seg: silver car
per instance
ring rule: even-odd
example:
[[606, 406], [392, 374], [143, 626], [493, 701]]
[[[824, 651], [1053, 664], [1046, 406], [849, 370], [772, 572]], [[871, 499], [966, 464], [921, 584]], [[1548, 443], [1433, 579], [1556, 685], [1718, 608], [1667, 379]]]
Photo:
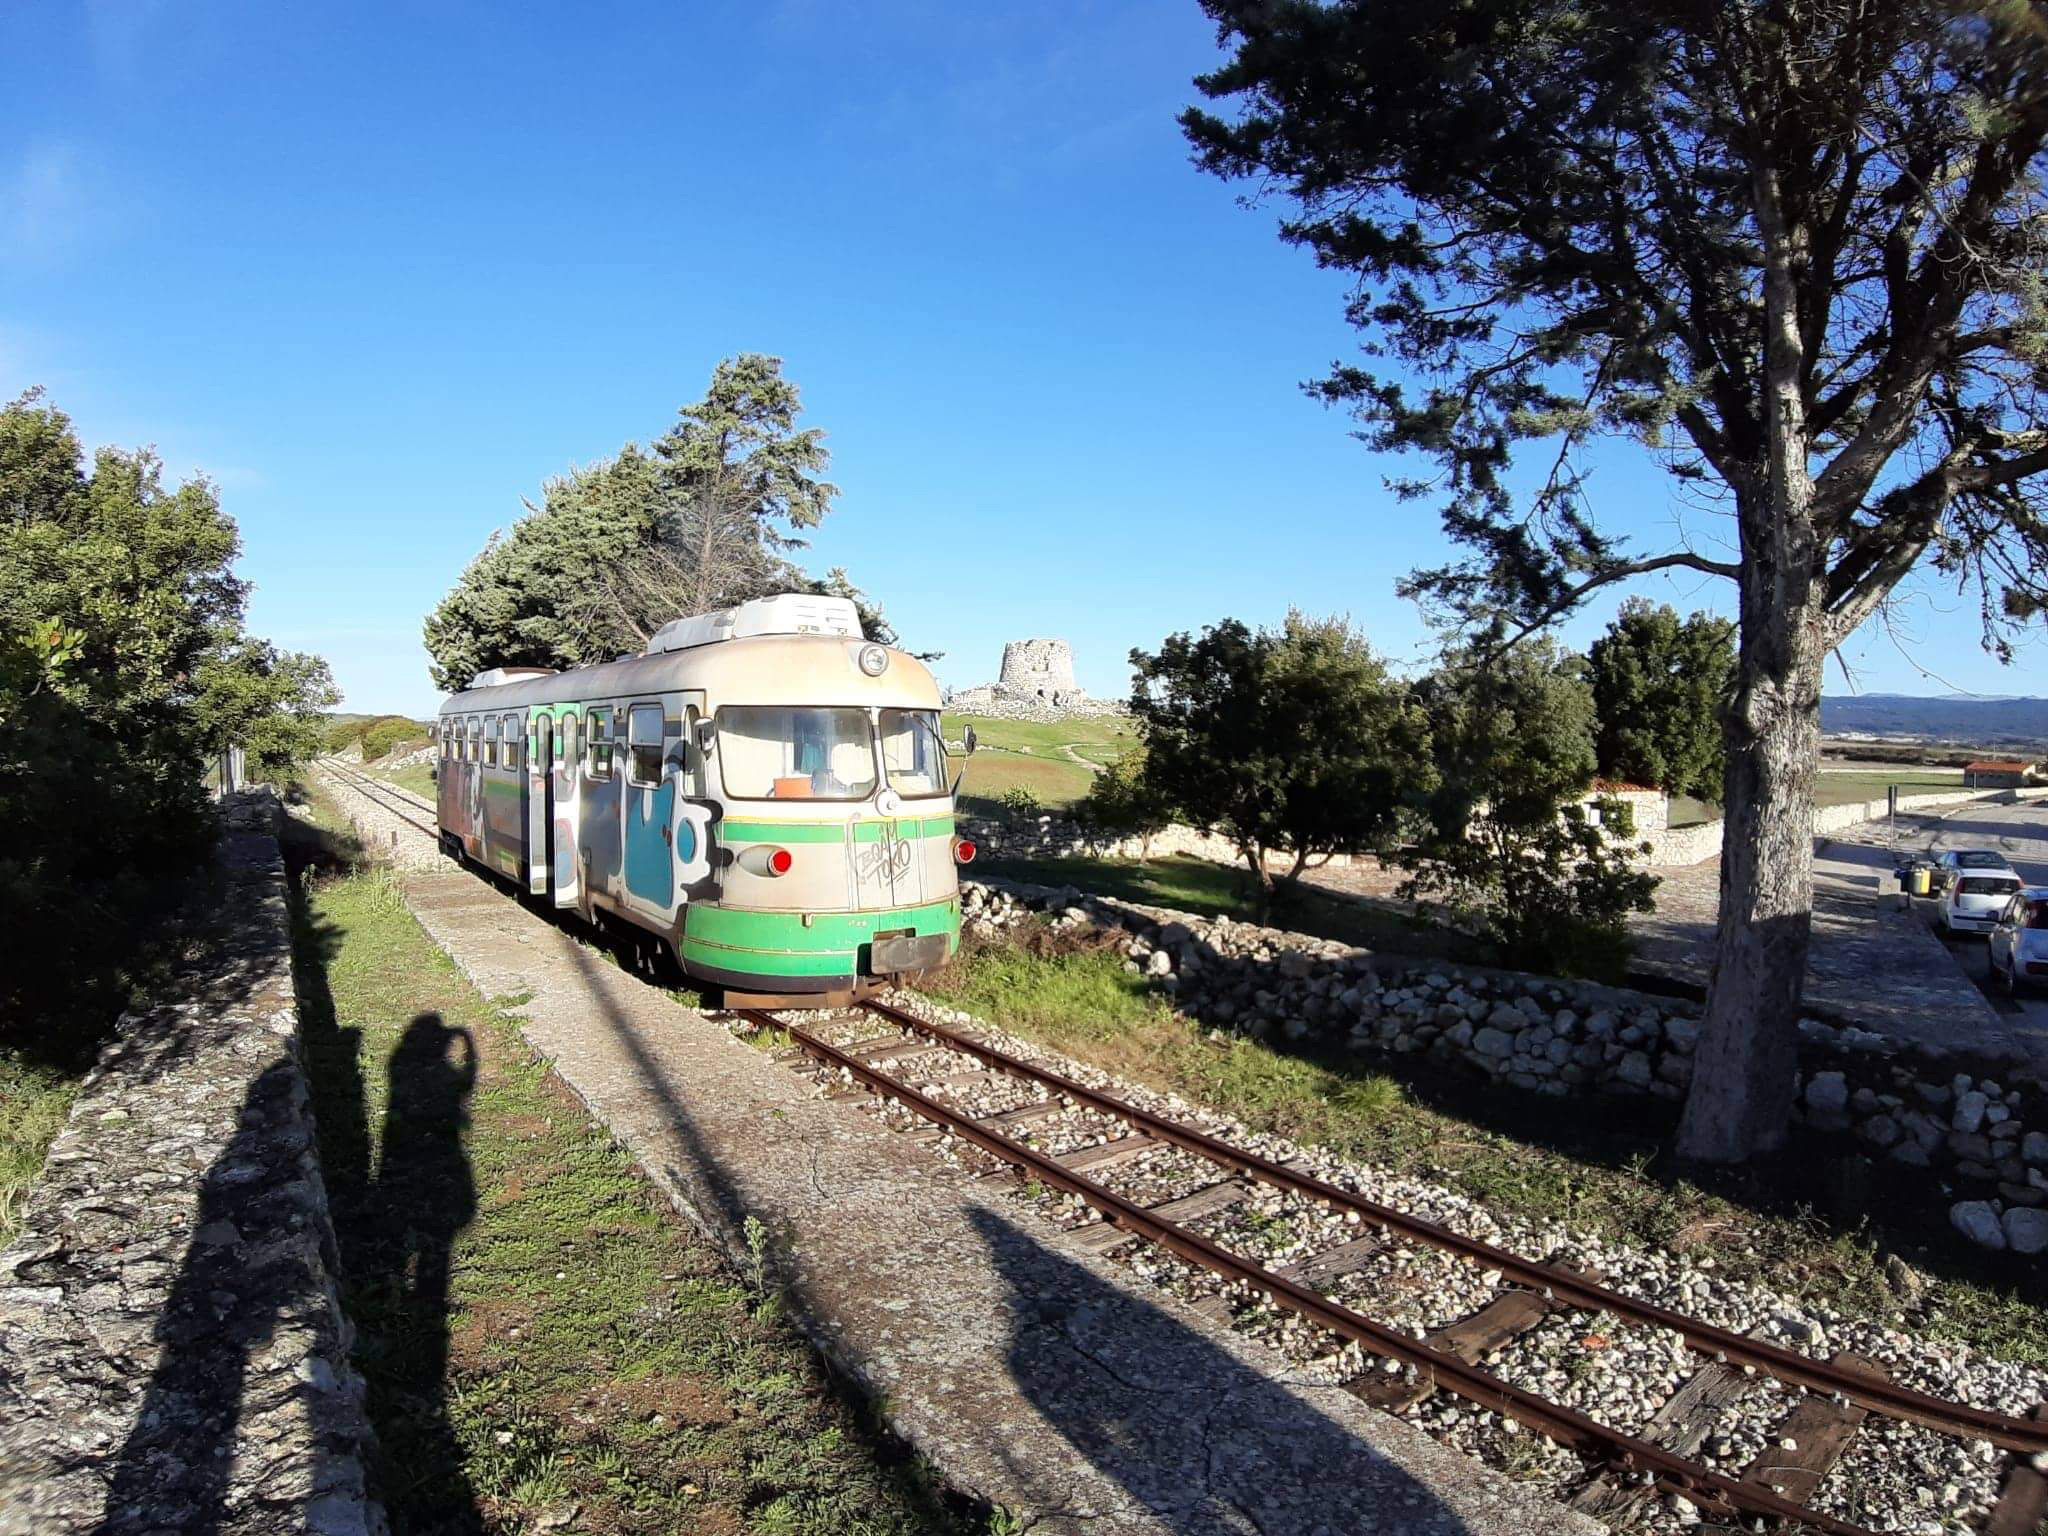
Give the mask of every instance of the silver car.
[[2019, 877], [2009, 869], [1966, 868], [1954, 872], [1940, 898], [1937, 911], [1940, 926], [1946, 934], [1993, 931], [2010, 902], [2023, 888]]
[[2027, 886], [2009, 900], [1990, 936], [1988, 947], [1991, 972], [2010, 993], [2016, 993], [2023, 984], [2048, 985], [2048, 886]]

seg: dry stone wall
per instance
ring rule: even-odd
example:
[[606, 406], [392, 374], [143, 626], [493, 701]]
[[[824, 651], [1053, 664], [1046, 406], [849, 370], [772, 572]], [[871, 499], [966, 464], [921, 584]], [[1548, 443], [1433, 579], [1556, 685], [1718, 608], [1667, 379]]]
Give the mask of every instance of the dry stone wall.
[[[1367, 1057], [1415, 1057], [1536, 1095], [1680, 1100], [1690, 1083], [1701, 1018], [1697, 1004], [1622, 988], [1380, 954], [1289, 932], [1049, 888], [986, 880], [965, 885], [962, 917], [969, 936], [994, 937], [1029, 919], [1121, 930], [1127, 968], [1145, 976], [1190, 1017], [1220, 1032], [1287, 1041], [1311, 1040]], [[1933, 1046], [1909, 1046], [1851, 1023], [1802, 1019], [1795, 1114], [1817, 1133], [1836, 1136], [1906, 1176], [1964, 1195], [1951, 1206], [1951, 1220], [1973, 1243], [2030, 1255], [2048, 1250], [2048, 1092], [2026, 1074]]]
[[28, 1200], [19, 1237], [0, 1254], [0, 1536], [138, 1536], [203, 1530], [213, 1536], [382, 1536], [385, 1519], [366, 1488], [365, 1463], [371, 1440], [335, 1282], [338, 1263], [300, 1057], [285, 876], [275, 836], [275, 800], [252, 793], [227, 803], [222, 941], [192, 999], [126, 1018], [87, 1080]]

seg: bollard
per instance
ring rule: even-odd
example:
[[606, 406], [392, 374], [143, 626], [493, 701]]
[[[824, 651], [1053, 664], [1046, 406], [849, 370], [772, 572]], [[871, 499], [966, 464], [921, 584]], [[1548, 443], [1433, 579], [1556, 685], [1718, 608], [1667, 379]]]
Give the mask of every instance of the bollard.
[[395, 828], [390, 830], [390, 845], [394, 851], [398, 848], [398, 835]]

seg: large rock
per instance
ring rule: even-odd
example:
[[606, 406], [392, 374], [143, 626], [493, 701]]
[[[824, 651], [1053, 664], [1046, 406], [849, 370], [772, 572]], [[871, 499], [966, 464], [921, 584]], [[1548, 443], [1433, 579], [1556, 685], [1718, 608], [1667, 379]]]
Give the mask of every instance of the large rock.
[[2031, 1255], [2048, 1249], [2048, 1212], [2031, 1206], [2014, 1206], [2004, 1213], [2002, 1225], [2006, 1242], [2014, 1252]]
[[1951, 1207], [1950, 1218], [1952, 1225], [1974, 1244], [1987, 1249], [2002, 1250], [2007, 1247], [2007, 1236], [1998, 1214], [1988, 1201], [1971, 1200], [1958, 1202]]
[[1983, 1127], [1988, 1103], [1986, 1095], [1980, 1091], [1963, 1091], [1957, 1096], [1951, 1121], [1952, 1129], [1959, 1133], [1968, 1134], [1976, 1133]]
[[1633, 1050], [1624, 1054], [1613, 1072], [1617, 1080], [1639, 1087], [1648, 1087], [1652, 1080], [1652, 1065], [1649, 1057], [1645, 1052]]
[[1494, 1058], [1506, 1058], [1513, 1053], [1514, 1037], [1495, 1027], [1485, 1027], [1475, 1032], [1472, 1038], [1472, 1049], [1482, 1055]]
[[2048, 1134], [2036, 1131], [2029, 1131], [2023, 1136], [2021, 1144], [2021, 1155], [2027, 1164], [2038, 1165], [2048, 1164]]
[[1841, 1117], [1846, 1111], [1849, 1100], [1849, 1092], [1844, 1074], [1838, 1071], [1816, 1072], [1807, 1084], [1804, 1097], [1809, 1110], [1826, 1117]]

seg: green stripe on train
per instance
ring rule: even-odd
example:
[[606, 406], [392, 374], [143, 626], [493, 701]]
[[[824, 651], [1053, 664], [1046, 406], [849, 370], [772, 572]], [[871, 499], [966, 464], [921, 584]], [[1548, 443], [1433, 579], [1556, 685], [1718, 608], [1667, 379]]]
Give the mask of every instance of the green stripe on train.
[[950, 900], [916, 906], [855, 913], [812, 913], [807, 927], [804, 914], [689, 905], [684, 912], [683, 959], [722, 969], [754, 973], [809, 976], [850, 974], [856, 967], [859, 946], [870, 941], [875, 931], [908, 929], [918, 935], [943, 932], [957, 939], [959, 924], [958, 902]]
[[[846, 822], [780, 822], [739, 820], [728, 818], [718, 828], [721, 839], [727, 843], [755, 841], [789, 844], [842, 842], [845, 837]], [[900, 838], [922, 838], [953, 835], [955, 827], [954, 818], [949, 815], [926, 818], [902, 818], [889, 822], [872, 820], [853, 823], [855, 842], [880, 841], [884, 825], [893, 827]]]

